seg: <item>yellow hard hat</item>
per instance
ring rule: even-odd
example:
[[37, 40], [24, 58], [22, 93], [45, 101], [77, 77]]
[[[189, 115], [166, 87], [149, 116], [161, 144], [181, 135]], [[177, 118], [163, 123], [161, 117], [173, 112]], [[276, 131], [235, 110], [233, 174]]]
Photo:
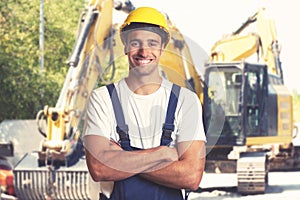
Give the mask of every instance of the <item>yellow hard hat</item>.
[[[134, 23], [134, 24], [138, 23], [147, 24], [153, 25], [158, 27], [162, 30], [165, 35], [165, 38], [163, 37], [165, 44], [167, 44], [170, 38], [166, 18], [162, 13], [155, 9], [150, 7], [140, 7], [130, 12], [123, 24], [121, 25], [120, 29], [121, 33], [126, 30], [129, 30], [126, 28], [130, 27], [130, 25]], [[134, 26], [134, 28], [139, 28], [136, 26]]]

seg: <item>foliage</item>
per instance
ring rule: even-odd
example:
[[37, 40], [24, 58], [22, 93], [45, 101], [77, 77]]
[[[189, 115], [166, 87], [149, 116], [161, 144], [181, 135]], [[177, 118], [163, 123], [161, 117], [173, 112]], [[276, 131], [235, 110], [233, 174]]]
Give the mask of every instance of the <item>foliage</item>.
[[300, 122], [300, 95], [297, 91], [293, 91], [293, 108], [294, 122]]
[[76, 1], [63, 1], [53, 0], [44, 2], [45, 40], [44, 65], [46, 69], [42, 70], [39, 63], [40, 50], [39, 49], [39, 31], [40, 9], [40, 1], [14, 0], [0, 0], [0, 49], [0, 83], [1, 87], [0, 94], [0, 121], [7, 119], [18, 119], [35, 118], [35, 114], [46, 104], [54, 106], [58, 97], [67, 69], [65, 62], [71, 52], [75, 39], [77, 28], [78, 19], [84, 5], [84, 0]]
[[[57, 100], [68, 68], [65, 63], [72, 50], [77, 32], [78, 20], [86, 2], [85, 0], [73, 1], [60, 1], [58, 0], [44, 1], [45, 41], [44, 61], [45, 70], [40, 69], [39, 57], [41, 53], [39, 49], [39, 39], [40, 1], [36, 0], [32, 1], [24, 0], [0, 0], [0, 84], [1, 88], [0, 93], [0, 122], [5, 119], [22, 119], [35, 118], [36, 113], [46, 105], [55, 106]], [[117, 70], [115, 70], [115, 81], [122, 77], [127, 73], [127, 69], [119, 66], [127, 66], [125, 57], [120, 57], [116, 59]], [[300, 94], [294, 91], [293, 95], [294, 121], [300, 121]], [[104, 75], [104, 79], [109, 80], [113, 68], [109, 68], [108, 75]]]

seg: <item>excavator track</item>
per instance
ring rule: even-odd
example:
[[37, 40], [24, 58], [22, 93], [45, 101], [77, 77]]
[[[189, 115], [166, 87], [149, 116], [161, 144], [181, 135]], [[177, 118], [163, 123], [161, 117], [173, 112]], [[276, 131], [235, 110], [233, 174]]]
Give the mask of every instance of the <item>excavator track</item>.
[[238, 188], [238, 192], [241, 194], [254, 194], [265, 193], [267, 185], [268, 185], [268, 164], [267, 157], [265, 152], [244, 152], [246, 153], [241, 153], [240, 157], [237, 162], [237, 170]]

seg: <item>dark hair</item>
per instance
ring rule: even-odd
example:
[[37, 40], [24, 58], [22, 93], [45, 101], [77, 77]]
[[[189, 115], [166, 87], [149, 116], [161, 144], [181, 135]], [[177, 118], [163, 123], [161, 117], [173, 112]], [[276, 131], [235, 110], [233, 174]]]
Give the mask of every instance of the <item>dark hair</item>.
[[134, 30], [144, 30], [156, 33], [156, 34], [160, 35], [160, 36], [162, 40], [162, 44], [163, 42], [166, 46], [166, 42], [168, 41], [169, 36], [168, 32], [167, 32], [162, 28], [157, 25], [146, 23], [133, 22], [121, 29], [121, 37], [123, 42], [126, 42], [128, 33]]

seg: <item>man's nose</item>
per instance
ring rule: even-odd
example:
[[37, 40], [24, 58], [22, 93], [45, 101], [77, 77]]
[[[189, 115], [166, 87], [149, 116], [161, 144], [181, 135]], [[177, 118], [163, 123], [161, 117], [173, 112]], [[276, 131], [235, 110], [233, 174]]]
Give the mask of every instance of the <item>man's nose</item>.
[[145, 55], [150, 54], [148, 53], [152, 50], [148, 47], [149, 46], [143, 45], [139, 48], [139, 52], [141, 55]]

